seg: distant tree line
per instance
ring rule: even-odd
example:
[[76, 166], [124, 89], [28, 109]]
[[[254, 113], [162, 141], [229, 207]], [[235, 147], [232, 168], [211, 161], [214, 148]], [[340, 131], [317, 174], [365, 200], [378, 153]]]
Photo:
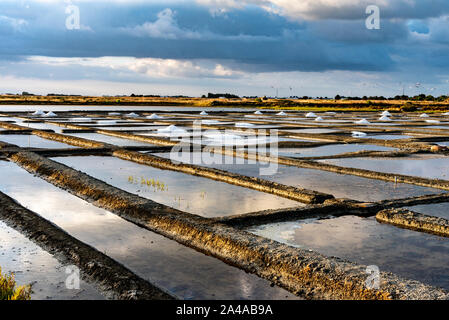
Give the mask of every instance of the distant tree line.
[[446, 101], [449, 97], [449, 96], [445, 95], [439, 96], [440, 97], [435, 97], [431, 95], [420, 94], [420, 95], [413, 96], [401, 95], [397, 95], [394, 97], [389, 97], [387, 98], [383, 96], [370, 96], [356, 97], [352, 97], [336, 95], [334, 99], [337, 100], [396, 100], [419, 101], [431, 101], [442, 102]]
[[160, 95], [137, 95], [133, 93], [133, 94], [130, 95], [130, 97], [160, 97]]
[[[401, 95], [397, 95], [393, 97], [375, 96], [365, 96], [361, 97], [355, 96], [343, 96], [337, 94], [333, 100], [375, 101], [390, 100], [423, 101], [445, 102], [449, 99], [448, 95], [435, 96], [431, 95], [421, 94], [413, 96]], [[219, 98], [236, 99], [241, 99], [238, 95], [227, 93], [208, 93], [207, 96], [203, 94], [202, 98], [219, 99]], [[137, 95], [133, 93], [129, 97], [149, 97], [158, 98], [162, 97], [181, 98], [190, 98], [189, 96], [179, 95], [170, 96], [150, 95]], [[308, 99], [326, 100], [333, 99], [328, 97], [290, 96], [289, 99], [297, 99], [310, 100]], [[69, 94], [49, 93], [47, 97], [71, 97], [81, 97], [82, 95]], [[243, 98], [263, 100], [273, 99], [275, 98], [265, 96], [261, 98], [257, 96], [244, 96]], [[35, 94], [24, 91], [20, 94], [6, 94], [9, 95], [36, 96]], [[115, 97], [127, 97], [126, 95], [125, 95]]]
[[[238, 99], [241, 98], [237, 95], [228, 93], [208, 93], [207, 98], [215, 98], [213, 99], [220, 98], [234, 99]], [[206, 98], [205, 94], [204, 96], [203, 94], [202, 98]]]
[[62, 94], [50, 93], [46, 95], [49, 97], [81, 97], [81, 95], [69, 94]]

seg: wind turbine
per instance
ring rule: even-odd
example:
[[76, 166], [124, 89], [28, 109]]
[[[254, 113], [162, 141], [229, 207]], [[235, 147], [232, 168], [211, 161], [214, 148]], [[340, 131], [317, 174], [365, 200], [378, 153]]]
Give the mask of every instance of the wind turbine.
[[271, 86], [271, 88], [276, 90], [276, 94], [275, 98], [277, 99], [278, 98], [278, 94], [279, 88], [275, 87], [276, 86]]

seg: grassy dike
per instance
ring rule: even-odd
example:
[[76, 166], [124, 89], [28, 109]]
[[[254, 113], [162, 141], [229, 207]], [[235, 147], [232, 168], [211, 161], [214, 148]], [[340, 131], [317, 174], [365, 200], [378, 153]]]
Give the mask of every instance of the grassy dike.
[[249, 98], [235, 99], [217, 99], [182, 97], [133, 97], [129, 96], [111, 97], [79, 96], [44, 96], [0, 95], [0, 105], [100, 105], [123, 106], [187, 106], [191, 107], [246, 108], [255, 108], [281, 110], [314, 111], [362, 111], [366, 112], [373, 111], [389, 110], [395, 112], [407, 111], [410, 112], [417, 111], [436, 112], [449, 110], [449, 101], [435, 102], [437, 101], [413, 101], [413, 102], [402, 100], [381, 100], [377, 101], [369, 100], [300, 99], [263, 99], [259, 98], [253, 99]]

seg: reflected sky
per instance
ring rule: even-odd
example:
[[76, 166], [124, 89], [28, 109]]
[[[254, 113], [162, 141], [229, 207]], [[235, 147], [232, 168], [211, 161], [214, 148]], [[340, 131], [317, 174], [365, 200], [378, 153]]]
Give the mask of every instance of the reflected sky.
[[412, 211], [432, 216], [441, 217], [439, 218], [449, 219], [449, 203], [440, 203], [438, 204], [430, 204], [422, 205], [407, 207], [405, 208]]
[[45, 139], [38, 136], [32, 135], [0, 135], [0, 141], [7, 142], [7, 143], [16, 145], [20, 147], [44, 148], [54, 149], [61, 148], [77, 148], [73, 146], [55, 141]]
[[20, 119], [13, 117], [6, 117], [0, 116], [0, 121], [3, 122], [13, 122], [20, 123], [24, 120]]
[[8, 227], [0, 220], [0, 265], [3, 274], [14, 273], [18, 285], [23, 285], [32, 284], [32, 300], [68, 300], [105, 299], [92, 285], [80, 280], [80, 290], [70, 290], [66, 288], [65, 283], [66, 279], [65, 266], [61, 264], [51, 255], [36, 245], [18, 232]]
[[190, 249], [164, 237], [138, 227], [105, 210], [96, 207], [38, 178], [31, 175], [13, 164], [0, 161], [0, 174], [5, 177], [4, 181], [0, 186], [1, 191], [16, 199], [22, 205], [36, 212], [65, 230], [78, 239], [92, 246], [128, 267], [142, 277], [148, 279], [184, 299], [286, 299], [297, 298], [279, 287], [271, 287], [269, 282], [236, 268], [227, 265], [219, 260]]
[[[268, 209], [283, 208], [304, 205], [297, 202], [254, 190], [204, 178], [167, 170], [162, 170], [112, 157], [67, 157], [54, 159], [55, 160], [84, 172], [107, 183], [124, 190], [180, 210], [208, 217], [214, 217], [244, 213]], [[147, 180], [159, 182], [164, 185], [163, 189], [146, 185]], [[146, 183], [141, 183], [143, 178]]]
[[49, 124], [45, 123], [32, 123], [29, 122], [25, 123], [20, 124], [25, 127], [37, 129], [42, 130], [52, 130], [57, 133], [61, 133], [63, 128], [56, 125]]
[[313, 148], [281, 148], [277, 151], [280, 156], [295, 157], [313, 157], [328, 156], [351, 152], [357, 152], [365, 150], [368, 151], [392, 151], [397, 149], [385, 147], [373, 145], [355, 144], [339, 144], [335, 145], [329, 145]]
[[363, 218], [351, 216], [346, 216], [337, 218], [318, 220], [314, 219], [266, 225], [250, 229], [253, 233], [297, 247], [314, 250], [328, 256], [335, 256], [365, 265], [377, 265], [381, 271], [393, 272], [401, 276], [444, 288], [449, 290], [449, 239], [432, 235], [394, 227], [390, 225], [378, 223], [374, 217], [368, 218]]
[[379, 140], [393, 140], [406, 139], [413, 138], [412, 136], [402, 135], [371, 135], [373, 134], [362, 137], [363, 138], [367, 138]]
[[340, 132], [340, 130], [330, 129], [324, 129], [316, 128], [318, 129], [313, 128], [311, 129], [287, 129], [289, 130], [282, 129], [282, 131], [294, 133], [301, 133], [318, 134], [326, 134]]
[[[248, 161], [244, 164], [237, 164], [236, 159], [225, 156], [223, 162], [227, 161], [234, 164], [211, 164], [213, 165], [202, 164], [203, 166], [215, 168], [249, 176], [252, 176], [284, 184], [318, 191], [331, 194], [338, 198], [348, 198], [361, 201], [378, 201], [382, 200], [403, 198], [436, 193], [441, 193], [441, 190], [416, 186], [407, 184], [398, 184], [372, 179], [317, 170], [300, 168], [289, 166], [279, 165], [275, 174], [271, 175], [260, 175], [260, 166], [265, 167], [268, 165], [263, 162]], [[171, 155], [157, 154], [163, 157], [168, 157]]]
[[[137, 141], [110, 136], [105, 135], [97, 133], [66, 133], [66, 135], [92, 140], [99, 142], [107, 143], [119, 146], [155, 146], [153, 145], [145, 142]], [[112, 128], [108, 128], [108, 130], [112, 130]]]
[[425, 178], [449, 180], [449, 157], [441, 157], [420, 155], [406, 158], [382, 159], [353, 158], [343, 159], [338, 159], [322, 160], [321, 162], [333, 164], [346, 167], [351, 167], [382, 172], [416, 176]]

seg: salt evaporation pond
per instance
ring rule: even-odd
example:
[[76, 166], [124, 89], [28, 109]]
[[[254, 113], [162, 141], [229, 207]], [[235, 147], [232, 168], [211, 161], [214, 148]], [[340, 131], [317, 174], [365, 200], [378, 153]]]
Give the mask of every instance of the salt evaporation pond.
[[0, 116], [0, 122], [7, 122], [16, 123], [20, 123], [24, 120], [19, 118], [14, 117]]
[[319, 147], [309, 148], [278, 148], [278, 156], [297, 157], [316, 157], [338, 155], [338, 154], [354, 152], [365, 151], [393, 151], [398, 149], [392, 148], [373, 145], [355, 144], [333, 144]]
[[448, 219], [449, 221], [449, 204], [447, 201], [446, 203], [428, 204], [413, 206], [409, 207], [405, 207], [405, 209], [431, 216], [439, 217], [441, 218]]
[[447, 277], [449, 261], [449, 239], [433, 235], [395, 227], [390, 225], [378, 223], [374, 217], [366, 218], [351, 216], [344, 216], [339, 218], [325, 219], [312, 219], [263, 225], [249, 229], [252, 233], [293, 246], [319, 252], [327, 256], [334, 256], [364, 265], [377, 265], [381, 271], [392, 272], [403, 277], [420, 281], [431, 285], [449, 289], [449, 278]]
[[[302, 205], [297, 202], [254, 190], [204, 178], [172, 171], [158, 169], [112, 157], [68, 157], [54, 159], [57, 161], [81, 171], [116, 187], [124, 190], [180, 210], [208, 217], [214, 217], [237, 214], [268, 209], [292, 207]], [[142, 183], [142, 179], [147, 180], [154, 180], [164, 184], [164, 188], [157, 188]]]
[[[340, 174], [318, 170], [279, 165], [272, 175], [261, 175], [261, 168], [268, 168], [270, 165], [264, 162], [257, 162], [253, 161], [240, 164], [229, 157], [223, 157], [222, 164], [202, 164], [202, 166], [214, 168], [244, 175], [256, 177], [284, 184], [318, 191], [331, 194], [338, 198], [348, 198], [361, 201], [379, 201], [389, 199], [397, 199], [430, 194], [441, 193], [441, 190], [423, 187], [407, 184], [399, 184], [349, 175]], [[170, 157], [166, 154], [157, 154], [163, 157]], [[186, 159], [189, 159], [188, 153], [186, 151]], [[271, 168], [275, 168], [271, 163]]]
[[331, 133], [341, 132], [340, 130], [330, 129], [310, 128], [312, 129], [282, 129], [282, 131], [287, 132], [296, 133], [315, 134], [333, 134]]
[[45, 139], [38, 136], [32, 135], [0, 135], [0, 141], [26, 148], [47, 148], [51, 149], [68, 148], [75, 148], [77, 147], [66, 144], [50, 140]]
[[45, 251], [18, 232], [10, 228], [0, 221], [0, 264], [3, 274], [14, 273], [16, 281], [18, 285], [32, 285], [32, 289], [31, 300], [100, 300], [105, 298], [90, 284], [80, 279], [80, 289], [67, 289], [65, 283], [67, 277], [66, 272], [66, 266], [57, 261], [52, 255]]
[[413, 138], [412, 136], [402, 135], [371, 135], [373, 134], [366, 136], [366, 138], [369, 138], [379, 140], [393, 140], [406, 139]]
[[162, 128], [162, 126], [128, 126], [130, 127], [124, 126], [107, 126], [101, 127], [103, 126], [100, 126], [96, 127], [91, 127], [92, 129], [103, 130], [123, 131], [147, 131], [156, 130], [160, 128]]
[[127, 139], [110, 136], [97, 133], [66, 133], [66, 135], [82, 138], [92, 140], [99, 142], [106, 143], [118, 146], [155, 146], [149, 143]]
[[[183, 299], [299, 299], [292, 294], [278, 287], [271, 287], [269, 282], [237, 268], [228, 265], [215, 258], [203, 254], [128, 222], [105, 210], [96, 207], [28, 173], [14, 164], [0, 161], [0, 173], [4, 180], [0, 187], [0, 191], [16, 199], [19, 203], [54, 223], [78, 239], [94, 247], [127, 267], [139, 275]], [[40, 278], [40, 269], [32, 267], [32, 272], [37, 272], [20, 278], [27, 282], [33, 277]], [[50, 268], [48, 278], [43, 274], [40, 283], [44, 284], [47, 279], [52, 276]], [[65, 269], [61, 269], [61, 276], [66, 280]], [[21, 181], [20, 186], [14, 181]], [[14, 239], [8, 236], [10, 242]]]
[[57, 133], [61, 133], [64, 128], [56, 125], [44, 123], [26, 122], [19, 124], [24, 127], [29, 128], [40, 130], [52, 130]]
[[449, 157], [440, 157], [429, 155], [415, 155], [415, 156], [404, 158], [376, 159], [366, 158], [352, 158], [338, 159], [320, 160], [320, 162], [334, 164], [339, 166], [356, 168], [387, 173], [399, 174], [416, 176], [425, 178], [436, 179], [449, 180]]

